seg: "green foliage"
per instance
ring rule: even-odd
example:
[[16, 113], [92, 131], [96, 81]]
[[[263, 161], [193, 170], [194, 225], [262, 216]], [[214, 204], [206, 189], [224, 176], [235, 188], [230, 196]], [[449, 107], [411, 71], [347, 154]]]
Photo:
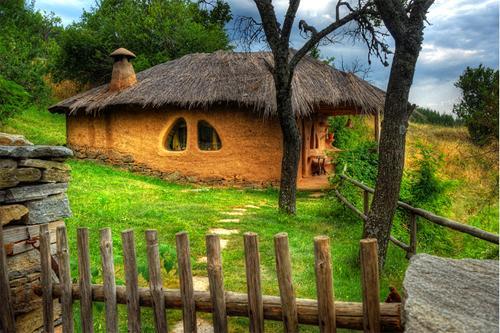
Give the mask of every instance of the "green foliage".
[[160, 256], [162, 259], [163, 267], [167, 273], [169, 273], [174, 270], [175, 270], [177, 262], [176, 248], [172, 245], [168, 244], [160, 244], [159, 249]]
[[70, 25], [59, 37], [60, 50], [54, 68], [56, 79], [72, 79], [82, 83], [100, 84], [110, 80], [112, 61], [108, 55], [117, 47], [124, 47], [138, 54], [133, 64], [137, 72], [166, 61], [194, 52], [212, 52], [219, 49], [229, 49], [229, 40], [223, 26], [231, 19], [230, 8], [224, 1], [218, 0], [210, 6], [185, 0], [101, 0], [89, 11], [84, 13], [80, 22]]
[[13, 115], [17, 113], [22, 112], [27, 105], [28, 104], [30, 95], [25, 91], [23, 87], [19, 85], [14, 82], [7, 80], [0, 74], [0, 125], [4, 124], [7, 119]]
[[451, 127], [463, 125], [463, 121], [455, 118], [451, 115], [440, 113], [437, 111], [427, 108], [418, 107], [413, 113], [410, 119], [411, 122], [425, 124], [430, 124]]
[[459, 104], [454, 105], [453, 111], [459, 118], [464, 120], [473, 141], [477, 144], [481, 145], [487, 143], [490, 139], [499, 139], [499, 71], [484, 67], [481, 65], [477, 68], [467, 68], [454, 85], [462, 90], [462, 98]]
[[61, 30], [60, 19], [51, 14], [45, 15], [35, 10], [33, 2], [27, 4], [22, 0], [0, 1], [0, 72], [5, 79], [12, 81], [23, 87], [30, 95], [34, 102], [45, 104], [49, 102], [50, 90], [43, 78], [48, 74], [49, 64], [58, 47], [54, 40], [55, 35]]

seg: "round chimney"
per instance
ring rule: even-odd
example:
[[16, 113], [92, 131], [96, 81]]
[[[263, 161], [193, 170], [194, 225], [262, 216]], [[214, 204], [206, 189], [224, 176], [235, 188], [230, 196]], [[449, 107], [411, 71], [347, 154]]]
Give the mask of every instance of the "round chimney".
[[137, 82], [135, 72], [133, 67], [129, 60], [135, 58], [135, 54], [124, 48], [120, 48], [109, 54], [114, 60], [111, 81], [109, 87], [109, 91], [119, 91], [131, 86]]

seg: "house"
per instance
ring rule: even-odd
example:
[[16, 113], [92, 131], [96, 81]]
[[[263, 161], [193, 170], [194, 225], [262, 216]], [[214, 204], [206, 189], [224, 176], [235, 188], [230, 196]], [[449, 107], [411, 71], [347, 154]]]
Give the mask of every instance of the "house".
[[[110, 83], [92, 89], [60, 102], [50, 108], [51, 112], [65, 113], [67, 118], [67, 143], [79, 156], [104, 159], [116, 164], [138, 165], [140, 169], [163, 175], [173, 174], [203, 182], [252, 184], [264, 186], [279, 184], [282, 152], [282, 135], [276, 113], [275, 89], [270, 67], [273, 61], [270, 52], [243, 53], [218, 51], [210, 54], [204, 53], [192, 54], [153, 67], [135, 74], [131, 61], [135, 55], [122, 47], [110, 55], [115, 59]], [[333, 134], [328, 132], [327, 117], [341, 115], [370, 115], [374, 117], [378, 134], [379, 114], [383, 107], [385, 93], [352, 74], [339, 71], [313, 58], [305, 57], [296, 68], [292, 85], [292, 105], [303, 139], [298, 184], [327, 184], [326, 174], [331, 168], [326, 152], [332, 149]]]

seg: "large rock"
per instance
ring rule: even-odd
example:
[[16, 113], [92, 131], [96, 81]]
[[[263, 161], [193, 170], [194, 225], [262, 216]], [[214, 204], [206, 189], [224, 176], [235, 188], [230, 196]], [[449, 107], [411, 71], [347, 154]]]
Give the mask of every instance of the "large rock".
[[50, 222], [58, 220], [67, 217], [71, 216], [71, 211], [69, 206], [69, 202], [66, 194], [61, 194], [57, 195], [53, 195], [41, 200], [27, 202], [26, 205], [29, 211], [28, 216], [26, 223], [27, 225], [36, 224], [41, 224]]
[[24, 136], [20, 135], [4, 133], [0, 133], [0, 145], [11, 146], [18, 146], [32, 145], [34, 144], [27, 140]]
[[35, 182], [41, 179], [42, 175], [42, 173], [40, 169], [34, 168], [18, 168], [16, 171], [15, 175], [16, 179], [20, 182]]
[[66, 147], [58, 146], [53, 146], [38, 145], [34, 146], [0, 146], [0, 157], [9, 158], [25, 159], [36, 158], [68, 158], [73, 156], [72, 150]]
[[67, 188], [67, 183], [57, 183], [53, 184], [45, 184], [26, 186], [11, 188], [4, 190], [0, 190], [0, 203], [15, 203], [42, 199], [48, 196], [61, 193], [66, 192]]
[[425, 254], [421, 254], [413, 257], [406, 273], [403, 284], [405, 293], [403, 320], [405, 324], [405, 332], [417, 332], [421, 333], [432, 332], [499, 332], [499, 315], [499, 272], [498, 268], [499, 262], [495, 260], [475, 260], [469, 259], [459, 260], [442, 258]]

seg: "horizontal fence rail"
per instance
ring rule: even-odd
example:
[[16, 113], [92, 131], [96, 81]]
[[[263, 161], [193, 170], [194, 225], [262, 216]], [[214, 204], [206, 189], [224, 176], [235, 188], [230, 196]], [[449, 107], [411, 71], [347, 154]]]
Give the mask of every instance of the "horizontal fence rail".
[[[410, 243], [409, 245], [391, 236], [390, 241], [407, 252], [407, 257], [410, 257], [416, 253], [417, 235], [417, 217], [420, 217], [432, 223], [452, 229], [495, 244], [499, 245], [499, 235], [488, 232], [484, 230], [449, 219], [432, 213], [423, 209], [414, 207], [402, 201], [398, 201], [397, 204], [399, 208], [408, 212], [410, 216], [409, 226], [410, 228]], [[335, 195], [344, 205], [350, 209], [363, 220], [366, 220], [369, 210], [369, 195], [375, 193], [373, 189], [360, 182], [340, 173], [340, 178], [349, 182], [363, 191], [363, 212], [356, 207], [343, 196], [338, 189], [333, 190]]]
[[[296, 298], [292, 276], [291, 254], [286, 233], [279, 233], [273, 238], [280, 296], [262, 295], [261, 289], [260, 260], [258, 234], [246, 233], [243, 238], [247, 293], [238, 293], [224, 290], [223, 269], [219, 237], [215, 235], [206, 235], [207, 259], [207, 272], [209, 279], [209, 291], [193, 291], [193, 284], [188, 235], [184, 232], [176, 234], [176, 243], [180, 289], [164, 289], [161, 279], [158, 249], [158, 236], [155, 230], [146, 230], [146, 244], [149, 269], [149, 287], [138, 287], [134, 232], [130, 229], [121, 233], [122, 239], [125, 285], [115, 285], [113, 246], [110, 228], [102, 229], [100, 233], [100, 250], [102, 262], [103, 284], [90, 284], [89, 237], [87, 228], [80, 228], [77, 232], [78, 265], [79, 271], [78, 283], [72, 283], [69, 267], [69, 255], [65, 226], [59, 226], [56, 233], [57, 258], [61, 265], [60, 283], [53, 283], [50, 265], [50, 247], [41, 246], [42, 268], [41, 284], [34, 286], [34, 292], [42, 297], [44, 307], [43, 318], [45, 331], [50, 332], [54, 329], [54, 315], [53, 300], [57, 298], [61, 301], [64, 332], [73, 333], [72, 305], [76, 301], [80, 301], [81, 327], [83, 333], [93, 332], [92, 303], [97, 302], [105, 303], [105, 332], [119, 332], [117, 304], [127, 304], [127, 324], [129, 332], [141, 332], [140, 307], [151, 307], [156, 332], [168, 332], [166, 309], [182, 309], [184, 332], [197, 332], [196, 312], [212, 313], [212, 323], [216, 332], [228, 332], [228, 316], [249, 317], [249, 332], [264, 332], [264, 320], [283, 322], [284, 332], [298, 332], [298, 324], [317, 325], [321, 332], [336, 332], [337, 327], [370, 332], [399, 332], [403, 330], [401, 319], [401, 303], [379, 303], [379, 280], [376, 239], [360, 240], [361, 284], [363, 302], [339, 302], [334, 299], [333, 276], [329, 238], [325, 236], [316, 237], [311, 247], [314, 252], [314, 262], [318, 300]], [[50, 236], [45, 225], [41, 225], [40, 244], [46, 244]], [[4, 315], [6, 306], [0, 310], [0, 315]]]

